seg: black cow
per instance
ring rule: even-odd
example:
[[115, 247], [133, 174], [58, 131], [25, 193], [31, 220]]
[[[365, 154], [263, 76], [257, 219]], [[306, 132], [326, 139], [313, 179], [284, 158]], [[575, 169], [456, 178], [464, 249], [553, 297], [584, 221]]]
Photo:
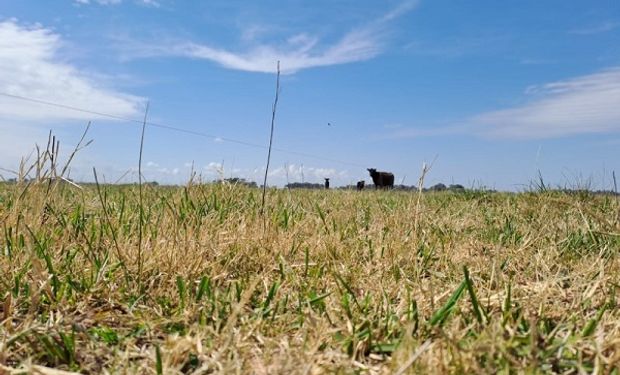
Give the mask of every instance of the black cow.
[[360, 191], [364, 189], [365, 185], [365, 181], [363, 180], [357, 182], [357, 190]]
[[330, 179], [329, 178], [325, 178], [325, 185], [324, 183], [325, 189], [329, 189], [330, 184], [329, 181]]
[[377, 189], [382, 188], [393, 188], [394, 184], [394, 175], [389, 172], [380, 172], [373, 168], [369, 168], [368, 170], [373, 180], [374, 184]]

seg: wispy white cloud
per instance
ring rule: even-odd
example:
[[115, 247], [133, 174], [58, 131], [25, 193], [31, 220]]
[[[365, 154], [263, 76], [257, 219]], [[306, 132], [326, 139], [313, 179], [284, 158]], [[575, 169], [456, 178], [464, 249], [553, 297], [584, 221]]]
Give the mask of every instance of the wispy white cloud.
[[528, 87], [525, 91], [525, 104], [516, 107], [481, 113], [470, 118], [440, 126], [428, 127], [404, 127], [390, 131], [378, 138], [412, 138], [464, 134], [489, 138], [532, 139], [554, 138], [581, 134], [614, 133], [620, 132], [620, 70], [620, 66], [596, 73], [537, 86]]
[[[100, 85], [90, 77], [62, 59], [58, 53], [64, 45], [60, 36], [51, 30], [38, 26], [22, 26], [15, 20], [0, 22], [0, 92], [92, 110], [118, 116], [131, 116], [140, 112], [143, 98], [118, 92]], [[0, 119], [29, 121], [86, 120], [93, 119], [93, 115], [61, 108], [46, 106], [33, 107], [33, 103], [25, 102], [0, 95]]]
[[240, 37], [242, 41], [248, 42], [252, 42], [272, 31], [272, 27], [264, 25], [254, 24], [250, 24], [252, 25], [247, 25], [242, 28], [241, 35]]
[[[409, 0], [402, 3], [396, 8], [363, 26], [349, 31], [330, 45], [321, 42], [320, 37], [307, 33], [299, 33], [291, 36], [282, 43], [262, 44], [256, 44], [243, 51], [235, 51], [201, 43], [174, 40], [166, 43], [155, 44], [134, 43], [126, 49], [125, 58], [131, 58], [165, 56], [180, 56], [208, 60], [216, 63], [226, 68], [246, 71], [271, 73], [275, 71], [276, 61], [281, 61], [281, 69], [284, 74], [290, 74], [304, 69], [357, 62], [372, 59], [381, 53], [384, 48], [384, 41], [388, 23], [414, 9], [418, 2], [413, 0]], [[247, 30], [242, 32], [240, 38], [247, 42], [254, 41], [257, 34], [265, 30], [256, 25], [252, 25]]]
[[[121, 117], [133, 116], [141, 112], [143, 98], [119, 92], [99, 84], [96, 79], [81, 71], [59, 56], [64, 44], [60, 36], [51, 30], [38, 25], [23, 26], [15, 19], [0, 22], [0, 93], [32, 98], [45, 101], [102, 112]], [[70, 121], [84, 121], [97, 119], [97, 116], [64, 108], [47, 106], [0, 95], [0, 160], [14, 160], [27, 154], [35, 143], [45, 142], [49, 125]]]
[[88, 4], [95, 3], [101, 5], [113, 5], [121, 3], [122, 0], [75, 0], [74, 2], [78, 4]]
[[[122, 3], [122, 0], [74, 0], [74, 4], [83, 5], [96, 4], [105, 6], [110, 5], [117, 5]], [[161, 4], [155, 0], [135, 0], [136, 4], [148, 6], [153, 7], [160, 7]]]
[[246, 71], [272, 73], [275, 69], [275, 62], [280, 60], [283, 73], [292, 73], [308, 68], [335, 65], [367, 60], [378, 55], [381, 49], [376, 36], [367, 30], [356, 30], [347, 34], [336, 44], [318, 53], [314, 52], [318, 40], [301, 34], [289, 39], [285, 46], [279, 47], [264, 45], [259, 46], [246, 53], [240, 54], [199, 44], [190, 43], [176, 48], [178, 54], [213, 61], [227, 68]]
[[533, 98], [530, 102], [518, 107], [484, 113], [476, 116], [470, 121], [476, 133], [493, 137], [518, 138], [548, 138], [590, 133], [620, 132], [620, 72], [619, 67], [597, 73], [567, 80], [528, 88], [526, 93]]
[[298, 165], [294, 164], [283, 166], [270, 171], [268, 176], [281, 180], [288, 178], [289, 182], [298, 182], [302, 180], [314, 182], [318, 181], [322, 182], [324, 178], [331, 178], [344, 180], [348, 178], [349, 174], [347, 170], [338, 170], [334, 168], [316, 167]]
[[142, 5], [158, 8], [161, 6], [161, 3], [155, 0], [139, 0], [138, 3]]
[[224, 167], [222, 163], [215, 162], [211, 162], [204, 166], [204, 170], [207, 172], [210, 172], [219, 174], [223, 174], [224, 170]]
[[611, 31], [616, 29], [620, 27], [620, 21], [607, 21], [597, 25], [583, 28], [574, 29], [569, 31], [570, 34], [583, 35], [590, 35], [603, 33]]
[[408, 0], [401, 3], [396, 7], [388, 12], [379, 19], [379, 22], [385, 22], [390, 21], [399, 17], [411, 11], [417, 7], [420, 1], [417, 0]]

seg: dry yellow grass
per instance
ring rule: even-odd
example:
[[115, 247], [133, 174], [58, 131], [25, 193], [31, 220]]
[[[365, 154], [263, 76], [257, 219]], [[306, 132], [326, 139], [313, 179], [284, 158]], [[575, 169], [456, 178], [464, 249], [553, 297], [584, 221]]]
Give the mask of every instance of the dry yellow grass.
[[620, 324], [618, 308], [620, 229], [617, 221], [618, 203], [613, 197], [548, 192], [513, 194], [477, 192], [423, 194], [418, 207], [416, 193], [392, 191], [302, 191], [268, 190], [265, 226], [260, 215], [260, 190], [220, 184], [145, 188], [142, 254], [138, 255], [139, 203], [137, 186], [86, 186], [83, 190], [67, 185], [0, 185], [0, 302], [0, 372], [63, 370], [90, 373], [355, 373], [495, 373], [500, 372], [619, 373]]

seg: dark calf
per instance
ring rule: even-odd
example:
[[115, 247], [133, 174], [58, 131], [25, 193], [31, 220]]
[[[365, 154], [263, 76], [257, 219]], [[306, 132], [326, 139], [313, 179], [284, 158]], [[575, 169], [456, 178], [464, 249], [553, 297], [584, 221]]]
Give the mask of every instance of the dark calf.
[[325, 178], [325, 189], [329, 189], [330, 184], [329, 181], [330, 179], [329, 178]]
[[367, 169], [370, 174], [372, 178], [376, 188], [393, 188], [394, 184], [394, 175], [389, 172], [384, 172], [378, 171], [372, 168]]
[[362, 181], [358, 181], [356, 187], [357, 185], [357, 190], [360, 191], [364, 189], [365, 185], [365, 181], [363, 179]]

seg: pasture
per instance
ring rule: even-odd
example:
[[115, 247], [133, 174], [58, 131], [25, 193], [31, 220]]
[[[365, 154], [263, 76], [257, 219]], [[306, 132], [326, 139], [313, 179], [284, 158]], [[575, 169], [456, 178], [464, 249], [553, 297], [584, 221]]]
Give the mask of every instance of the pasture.
[[225, 184], [193, 185], [182, 187], [145, 186], [141, 205], [137, 186], [85, 185], [82, 190], [68, 184], [24, 184], [0, 184], [0, 372], [50, 372], [49, 368], [84, 373], [305, 373], [503, 373], [526, 372], [575, 373], [620, 373], [620, 314], [618, 307], [620, 232], [617, 197], [542, 191], [513, 194], [478, 191], [427, 193], [392, 191], [292, 190], [268, 189], [265, 213], [262, 217], [260, 189]]

